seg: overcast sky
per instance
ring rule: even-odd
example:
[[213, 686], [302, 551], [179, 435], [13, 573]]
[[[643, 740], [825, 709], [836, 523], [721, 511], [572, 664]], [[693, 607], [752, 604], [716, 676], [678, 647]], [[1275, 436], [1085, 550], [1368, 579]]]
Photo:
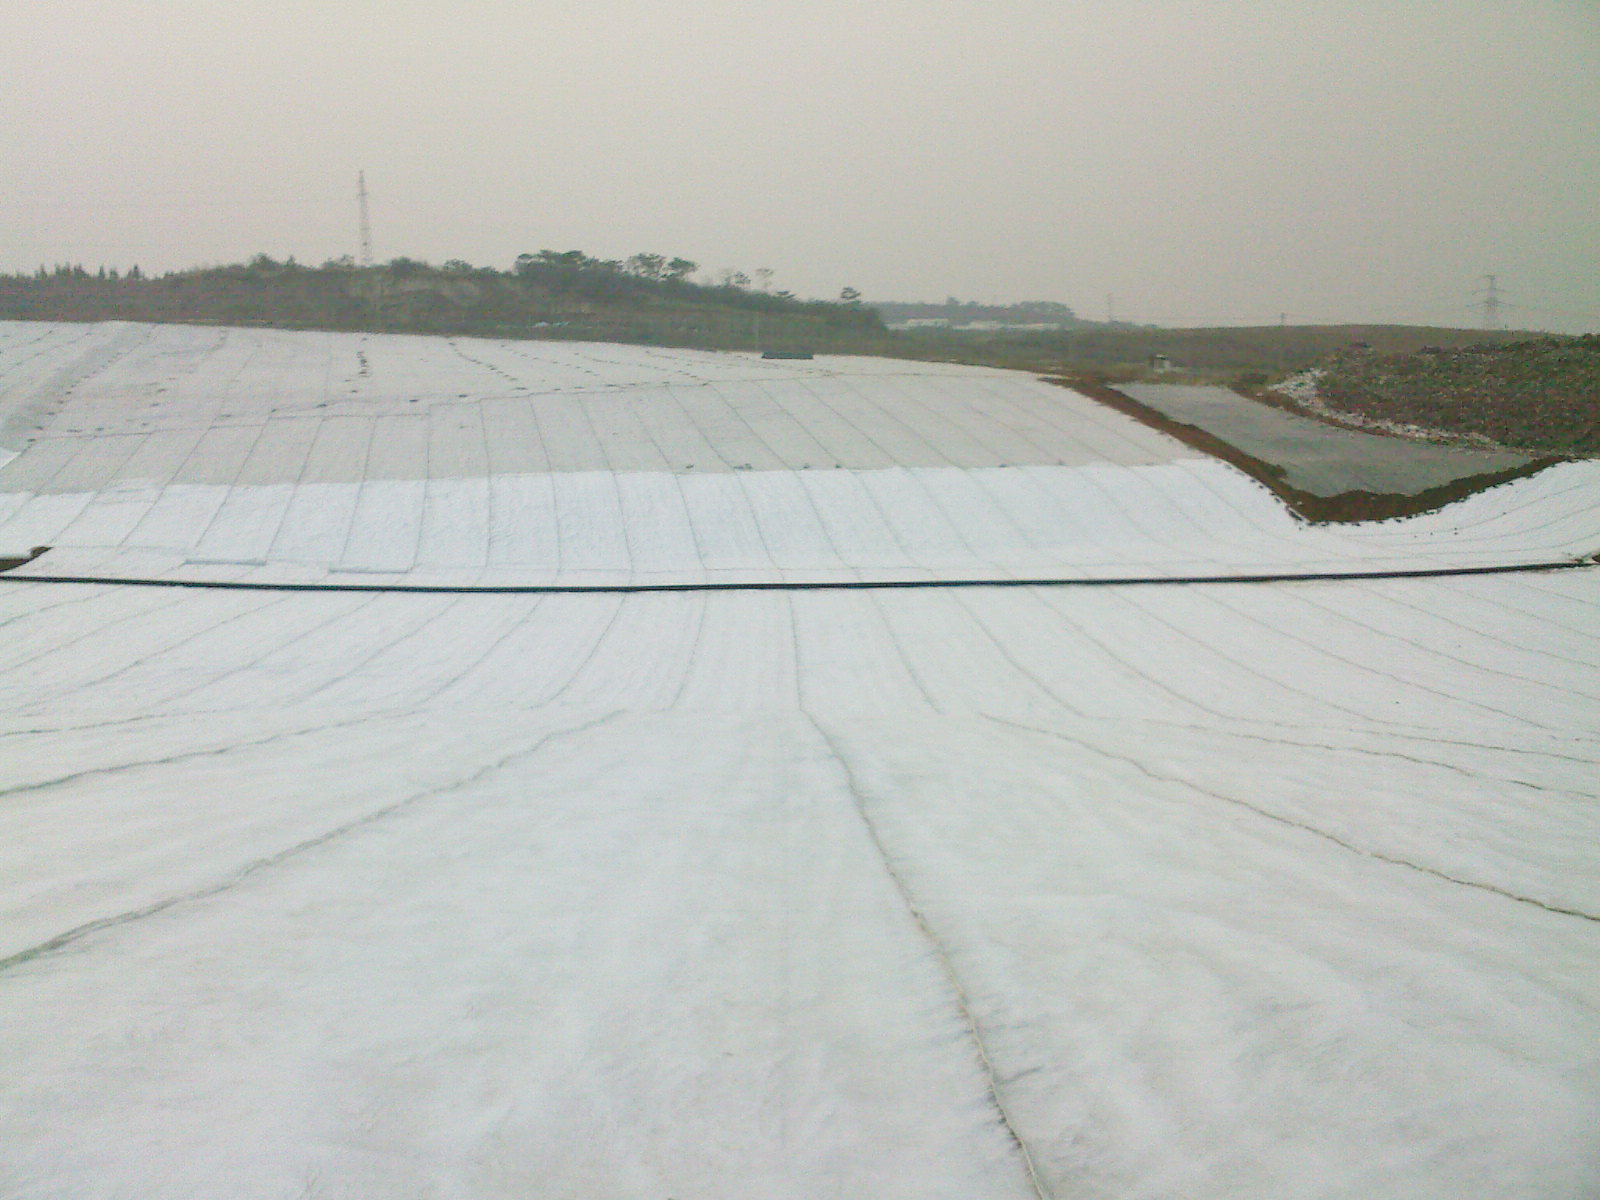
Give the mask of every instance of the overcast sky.
[[1497, 273], [1514, 326], [1578, 331], [1600, 329], [1600, 2], [1142, 0], [385, 0], [94, 0], [0, 0], [0, 270], [71, 261], [161, 270], [264, 253], [314, 263], [357, 250], [356, 170], [367, 171], [376, 254], [509, 266], [520, 251], [578, 248], [605, 258], [655, 250], [709, 267], [773, 268], [776, 287], [830, 297], [849, 284], [871, 299], [1059, 299], [1092, 316], [1169, 323], [1365, 320], [1477, 325], [1473, 291]]

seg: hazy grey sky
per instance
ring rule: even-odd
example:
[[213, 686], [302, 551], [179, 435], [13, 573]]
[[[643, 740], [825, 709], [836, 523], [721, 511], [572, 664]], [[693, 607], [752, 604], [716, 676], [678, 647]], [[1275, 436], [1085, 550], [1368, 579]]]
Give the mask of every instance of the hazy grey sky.
[[645, 250], [684, 255], [709, 267], [774, 268], [775, 286], [823, 296], [852, 284], [872, 299], [1059, 299], [1101, 318], [1113, 293], [1118, 317], [1176, 323], [1325, 319], [1476, 324], [1471, 291], [1495, 271], [1521, 327], [1600, 329], [1600, 4], [1593, 0], [1389, 0], [1385, 3], [1110, 0], [551, 0], [536, 2], [305, 0], [0, 0], [0, 269], [66, 261], [163, 269], [269, 253], [314, 262], [356, 250], [355, 171], [368, 172], [376, 254], [508, 265], [520, 251], [577, 248], [608, 258]]

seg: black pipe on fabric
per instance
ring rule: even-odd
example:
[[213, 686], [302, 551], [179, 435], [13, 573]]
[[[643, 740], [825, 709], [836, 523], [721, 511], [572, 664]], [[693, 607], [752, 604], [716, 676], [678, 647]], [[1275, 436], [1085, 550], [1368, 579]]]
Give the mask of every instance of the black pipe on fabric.
[[1043, 578], [959, 578], [955, 579], [645, 583], [624, 584], [460, 585], [260, 582], [159, 578], [126, 578], [97, 576], [0, 574], [0, 583], [66, 584], [276, 592], [335, 592], [472, 595], [626, 594], [777, 591], [781, 592], [964, 588], [1179, 586], [1440, 578], [1558, 571], [1600, 567], [1599, 555], [1590, 558], [1503, 565], [1379, 570], [1257, 573], [1231, 575]]

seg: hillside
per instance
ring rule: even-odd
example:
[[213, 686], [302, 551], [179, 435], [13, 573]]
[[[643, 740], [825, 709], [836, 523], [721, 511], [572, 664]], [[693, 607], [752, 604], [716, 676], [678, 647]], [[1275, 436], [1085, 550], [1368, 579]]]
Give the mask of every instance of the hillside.
[[1459, 347], [1496, 339], [1516, 340], [1528, 334], [1488, 333], [1480, 330], [1394, 325], [1348, 325], [1170, 328], [1085, 323], [1073, 328], [1045, 330], [976, 330], [935, 327], [896, 331], [884, 353], [976, 363], [1056, 374], [1089, 370], [1120, 380], [1145, 375], [1152, 357], [1163, 355], [1178, 374], [1221, 382], [1242, 375], [1268, 376], [1310, 368], [1332, 354], [1355, 343], [1365, 343], [1381, 353], [1405, 353], [1429, 346]]
[[690, 281], [697, 263], [645, 253], [624, 261], [593, 259], [579, 250], [521, 255], [508, 272], [455, 260], [438, 267], [402, 257], [380, 266], [359, 268], [342, 259], [311, 267], [258, 255], [248, 263], [198, 268], [156, 276], [64, 266], [30, 275], [0, 276], [0, 319], [75, 321], [117, 320], [616, 341], [733, 349], [809, 347], [820, 342], [838, 349], [854, 348], [883, 335], [878, 314], [858, 303], [801, 300], [787, 293], [752, 290], [735, 278], [713, 286]]
[[1351, 348], [1335, 354], [1301, 378], [1280, 387], [1291, 399], [1310, 400], [1330, 415], [1363, 424], [1410, 425], [1458, 436], [1485, 438], [1501, 445], [1566, 454], [1600, 455], [1600, 334], [1575, 337], [1548, 336], [1503, 343], [1484, 343], [1463, 347], [1428, 346], [1412, 353], [1384, 353], [1368, 348]]
[[[153, 322], [615, 342], [728, 350], [799, 350], [971, 364], [1115, 380], [1149, 377], [1156, 355], [1169, 362], [1174, 377], [1238, 383], [1249, 389], [1289, 374], [1317, 370], [1320, 402], [1343, 420], [1413, 424], [1454, 434], [1478, 435], [1508, 446], [1566, 454], [1600, 454], [1600, 340], [1408, 326], [1287, 326], [1168, 329], [1082, 322], [1065, 305], [955, 306], [975, 327], [885, 328], [885, 316], [904, 320], [912, 305], [865, 305], [858, 299], [822, 301], [754, 289], [737, 274], [718, 284], [693, 283], [694, 262], [645, 253], [625, 260], [598, 260], [576, 250], [521, 255], [507, 271], [454, 260], [438, 266], [404, 258], [364, 269], [340, 259], [312, 267], [259, 255], [247, 263], [195, 268], [156, 276], [63, 266], [26, 275], [0, 276], [0, 320]], [[1055, 317], [1063, 327], [980, 327], [983, 320]]]

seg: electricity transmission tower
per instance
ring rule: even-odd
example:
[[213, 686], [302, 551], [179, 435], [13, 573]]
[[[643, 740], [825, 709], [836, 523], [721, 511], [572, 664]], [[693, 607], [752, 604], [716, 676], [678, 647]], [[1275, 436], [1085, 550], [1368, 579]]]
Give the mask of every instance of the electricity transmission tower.
[[358, 193], [359, 235], [360, 239], [359, 252], [359, 266], [370, 267], [372, 263], [372, 244], [367, 191], [364, 178], [364, 171], [358, 171]]
[[1483, 329], [1503, 329], [1501, 314], [1502, 303], [1501, 294], [1497, 284], [1497, 276], [1493, 274], [1483, 276], [1487, 284], [1483, 291], [1484, 297], [1481, 303], [1483, 311]]

